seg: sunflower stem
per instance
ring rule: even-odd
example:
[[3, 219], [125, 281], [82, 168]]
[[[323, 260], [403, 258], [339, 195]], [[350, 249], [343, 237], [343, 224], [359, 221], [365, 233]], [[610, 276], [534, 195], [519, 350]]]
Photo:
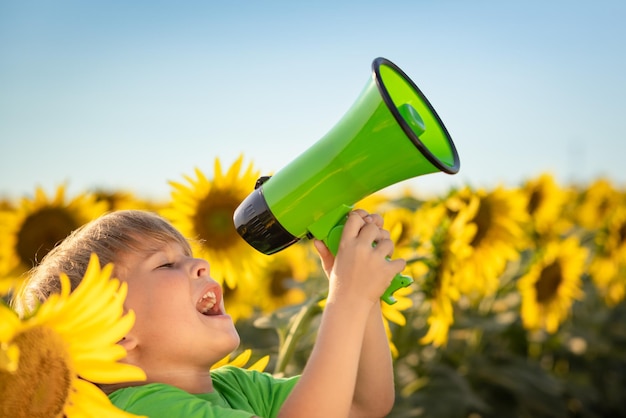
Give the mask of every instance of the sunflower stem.
[[287, 333], [284, 339], [283, 343], [279, 349], [278, 357], [275, 368], [274, 374], [283, 374], [285, 371], [292, 357], [299, 339], [304, 333], [314, 316], [321, 311], [319, 303], [324, 297], [319, 296], [311, 298], [307, 303], [305, 303], [296, 316], [290, 321], [290, 325]]
[[406, 264], [409, 265], [418, 262], [423, 262], [427, 264], [433, 258], [429, 257], [418, 256], [414, 257], [406, 259]]

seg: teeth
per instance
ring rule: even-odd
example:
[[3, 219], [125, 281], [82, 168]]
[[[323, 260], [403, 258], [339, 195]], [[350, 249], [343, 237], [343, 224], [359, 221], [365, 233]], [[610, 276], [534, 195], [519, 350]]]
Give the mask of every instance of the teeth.
[[208, 299], [215, 300], [216, 298], [216, 296], [214, 292], [212, 291], [208, 291], [207, 293], [202, 296], [202, 298], [203, 300]]
[[204, 294], [200, 300], [198, 302], [198, 306], [201, 313], [205, 314], [212, 309], [215, 305], [217, 301], [216, 294], [212, 291], [208, 291], [208, 292]]

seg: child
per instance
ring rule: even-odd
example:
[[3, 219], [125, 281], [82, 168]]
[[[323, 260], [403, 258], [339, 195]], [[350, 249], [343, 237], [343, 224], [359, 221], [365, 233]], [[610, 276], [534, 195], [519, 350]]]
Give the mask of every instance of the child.
[[114, 262], [114, 276], [128, 283], [128, 293], [124, 307], [135, 312], [136, 320], [133, 328], [120, 343], [128, 352], [123, 361], [141, 367], [147, 375], [147, 382], [102, 387], [115, 405], [131, 413], [153, 417], [367, 417], [379, 417], [388, 414], [394, 403], [394, 385], [391, 358], [382, 319], [379, 299], [395, 275], [405, 268], [404, 259], [389, 260], [394, 247], [380, 217], [358, 209], [348, 215], [336, 259], [322, 242], [314, 242], [329, 280], [329, 291], [316, 342], [301, 376], [280, 379], [267, 374], [228, 366], [210, 370], [211, 366], [235, 350], [239, 344], [239, 336], [224, 307], [221, 286], [210, 277], [210, 266], [207, 261], [193, 257], [187, 240], [164, 219], [150, 212], [126, 210], [107, 214], [74, 232], [50, 252], [34, 270], [25, 290], [15, 302], [16, 309], [23, 314], [60, 289], [59, 274], [65, 271], [75, 288], [84, 274], [91, 252], [97, 253], [102, 265]]

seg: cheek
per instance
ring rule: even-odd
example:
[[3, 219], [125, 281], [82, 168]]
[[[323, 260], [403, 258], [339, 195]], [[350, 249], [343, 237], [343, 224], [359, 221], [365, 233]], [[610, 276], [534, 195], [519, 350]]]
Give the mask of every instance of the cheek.
[[171, 282], [162, 282], [157, 285], [149, 287], [134, 287], [129, 285], [128, 292], [125, 305], [127, 309], [132, 309], [135, 313], [136, 318], [135, 327], [144, 327], [148, 325], [157, 326], [163, 325], [168, 322], [177, 322], [189, 309], [190, 301], [189, 290], [182, 285]]

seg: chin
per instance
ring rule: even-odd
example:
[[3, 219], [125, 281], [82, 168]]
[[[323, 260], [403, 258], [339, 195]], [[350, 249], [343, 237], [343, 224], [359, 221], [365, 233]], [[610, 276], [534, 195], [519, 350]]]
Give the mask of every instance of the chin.
[[[232, 337], [227, 339], [225, 337], [219, 342], [219, 346], [213, 345], [213, 349], [217, 353], [219, 353], [218, 360], [221, 360], [228, 356], [233, 354], [240, 344], [240, 340], [239, 335], [235, 333]], [[213, 342], [217, 345], [217, 340]]]
[[239, 347], [240, 343], [240, 337], [238, 333], [236, 331], [233, 336], [233, 340], [232, 343], [233, 346], [231, 350], [232, 351], [236, 350]]
[[236, 329], [233, 327], [233, 331], [227, 334], [223, 334], [220, 338], [222, 344], [226, 349], [230, 350], [229, 354], [238, 348], [240, 344], [240, 337]]

